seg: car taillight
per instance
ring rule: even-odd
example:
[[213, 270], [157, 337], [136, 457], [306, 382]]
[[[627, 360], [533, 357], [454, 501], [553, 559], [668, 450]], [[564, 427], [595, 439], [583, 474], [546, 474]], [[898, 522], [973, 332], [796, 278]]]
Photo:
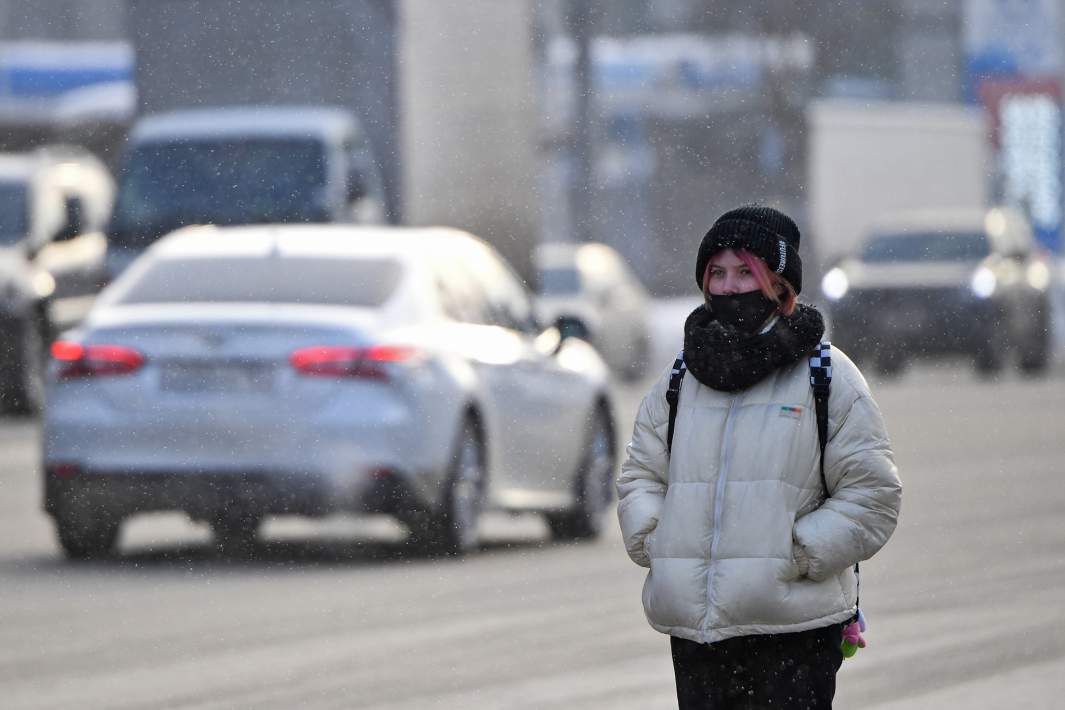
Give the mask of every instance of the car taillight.
[[118, 345], [96, 344], [85, 345], [70, 341], [55, 341], [50, 348], [52, 356], [60, 365], [58, 375], [61, 379], [70, 378], [121, 375], [133, 373], [142, 367], [145, 361], [144, 356], [135, 349]]
[[53, 477], [58, 479], [69, 480], [78, 477], [82, 472], [80, 465], [76, 463], [63, 462], [65, 463], [51, 463], [46, 465], [46, 472]]
[[289, 359], [291, 366], [302, 375], [330, 377], [349, 377], [382, 380], [388, 380], [388, 372], [386, 368], [388, 363], [409, 363], [418, 359], [419, 353], [416, 349], [404, 346], [379, 346], [366, 347], [322, 346], [303, 348], [292, 353]]

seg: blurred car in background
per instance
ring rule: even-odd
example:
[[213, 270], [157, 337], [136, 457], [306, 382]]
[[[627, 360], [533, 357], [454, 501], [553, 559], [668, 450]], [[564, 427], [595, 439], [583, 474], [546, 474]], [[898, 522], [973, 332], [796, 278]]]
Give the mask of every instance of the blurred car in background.
[[252, 106], [183, 110], [146, 116], [135, 125], [121, 172], [115, 209], [108, 231], [108, 267], [111, 277], [119, 275], [151, 242], [179, 227], [193, 225], [240, 225], [274, 223], [381, 223], [385, 215], [385, 200], [379, 166], [361, 124], [351, 112], [338, 108], [303, 106]]
[[158, 242], [105, 291], [84, 323], [53, 344], [43, 442], [45, 508], [55, 519], [60, 543], [70, 557], [100, 556], [113, 548], [123, 519], [142, 511], [175, 509], [212, 524], [220, 545], [246, 550], [264, 516], [275, 514], [318, 516], [344, 511], [392, 514], [432, 549], [457, 554], [476, 545], [478, 516], [484, 507], [544, 514], [557, 539], [597, 536], [613, 486], [615, 438], [606, 366], [589, 343], [537, 325], [530, 297], [508, 266], [487, 243], [459, 230], [321, 226], [189, 227]]
[[110, 210], [114, 187], [106, 167], [89, 153], [74, 148], [58, 146], [21, 154], [0, 154], [0, 344], [0, 411], [31, 414], [40, 408], [42, 395], [42, 369], [51, 335], [56, 329], [75, 324], [87, 311], [100, 287], [104, 272], [105, 239], [101, 230]]
[[543, 322], [554, 322], [561, 316], [568, 316], [584, 326], [588, 338], [616, 374], [626, 380], [637, 380], [646, 373], [651, 347], [648, 326], [648, 296], [642, 285], [617, 252], [606, 244], [546, 242], [539, 245], [534, 253], [539, 285], [538, 308]]
[[829, 303], [832, 340], [858, 360], [871, 360], [883, 374], [898, 374], [909, 360], [945, 354], [971, 355], [979, 373], [996, 373], [1012, 357], [1023, 373], [1039, 373], [1047, 367], [1051, 344], [1049, 295], [1050, 269], [1046, 258], [1035, 245], [1028, 222], [1016, 211], [997, 208], [989, 210], [937, 210], [897, 214], [876, 224], [858, 252], [825, 274], [821, 288]]

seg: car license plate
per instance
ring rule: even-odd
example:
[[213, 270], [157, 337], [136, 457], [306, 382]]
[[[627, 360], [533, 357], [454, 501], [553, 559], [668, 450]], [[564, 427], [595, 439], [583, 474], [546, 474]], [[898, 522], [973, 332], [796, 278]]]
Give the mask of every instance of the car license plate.
[[927, 324], [928, 319], [926, 311], [922, 308], [912, 306], [901, 310], [892, 311], [884, 315], [883, 323], [886, 331], [893, 333], [911, 333], [922, 330]]
[[928, 320], [927, 315], [927, 311], [922, 307], [918, 307], [914, 306], [909, 308], [904, 311], [903, 315], [906, 328], [912, 331], [921, 330], [926, 324]]
[[272, 371], [268, 366], [241, 364], [172, 363], [162, 369], [161, 386], [162, 391], [182, 393], [268, 393], [273, 387]]

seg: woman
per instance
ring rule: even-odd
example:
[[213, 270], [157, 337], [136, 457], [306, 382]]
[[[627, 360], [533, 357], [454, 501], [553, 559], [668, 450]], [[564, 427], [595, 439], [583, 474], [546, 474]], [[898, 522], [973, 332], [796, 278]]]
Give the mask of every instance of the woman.
[[823, 318], [815, 308], [795, 303], [802, 286], [798, 228], [790, 218], [773, 208], [749, 204], [721, 215], [703, 239], [696, 258], [696, 277], [706, 301], [692, 312], [684, 325], [684, 358], [687, 369], [680, 392], [671, 451], [667, 449], [669, 371], [665, 372], [642, 402], [618, 482], [618, 512], [627, 550], [634, 563], [650, 568], [642, 594], [647, 619], [656, 630], [670, 635], [680, 708], [830, 708], [841, 661], [841, 627], [856, 615], [856, 563], [874, 555], [894, 532], [902, 489], [881, 415], [860, 372], [842, 352], [833, 348], [823, 489], [820, 449], [808, 357], [824, 336]]

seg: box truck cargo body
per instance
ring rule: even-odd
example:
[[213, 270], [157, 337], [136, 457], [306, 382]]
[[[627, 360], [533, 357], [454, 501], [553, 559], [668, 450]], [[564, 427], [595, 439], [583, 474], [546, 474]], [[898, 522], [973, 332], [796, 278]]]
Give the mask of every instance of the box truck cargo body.
[[992, 177], [988, 130], [981, 110], [956, 104], [937, 104], [827, 100], [812, 103], [808, 109], [808, 142], [809, 245], [821, 267], [854, 250], [871, 225], [882, 216], [902, 209], [981, 208], [988, 206]]

